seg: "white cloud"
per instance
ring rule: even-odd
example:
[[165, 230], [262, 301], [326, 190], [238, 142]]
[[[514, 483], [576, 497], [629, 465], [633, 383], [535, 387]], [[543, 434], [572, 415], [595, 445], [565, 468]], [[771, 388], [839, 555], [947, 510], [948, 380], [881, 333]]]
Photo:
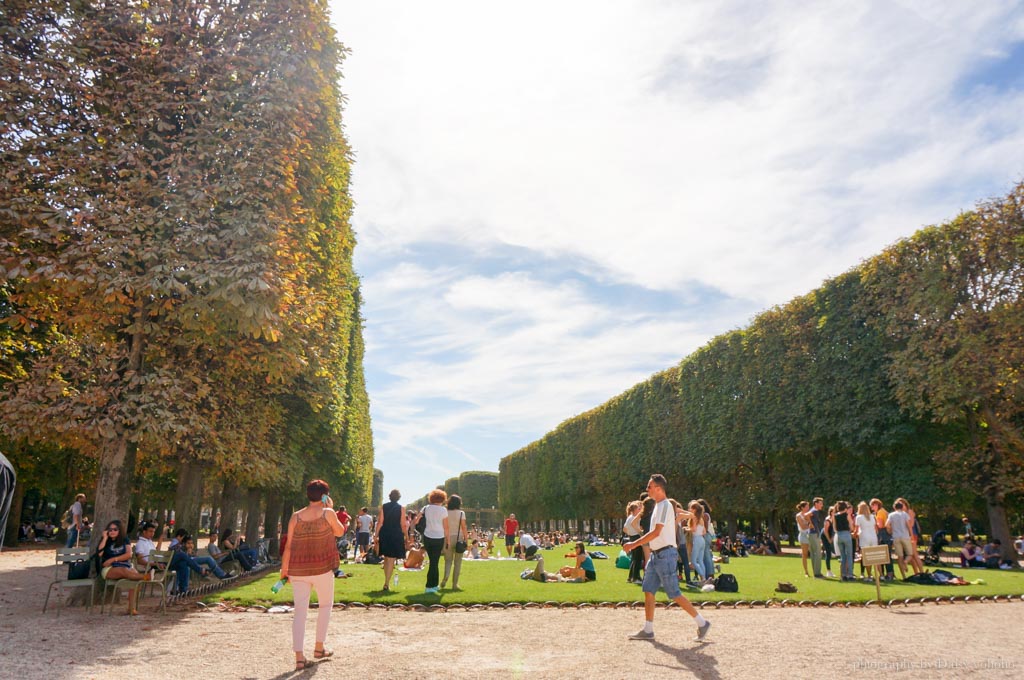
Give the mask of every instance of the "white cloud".
[[[533, 433], [595, 404], [689, 352], [712, 331], [743, 324], [750, 312], [804, 292], [923, 225], [950, 218], [980, 198], [1001, 194], [1024, 173], [1024, 91], [969, 83], [969, 76], [1024, 39], [1024, 4], [947, 2], [685, 3], [601, 1], [544, 3], [332, 3], [340, 38], [354, 51], [345, 64], [346, 126], [357, 157], [353, 175], [360, 259], [389, 266], [389, 277], [367, 271], [368, 364], [387, 356], [386, 370], [400, 379], [371, 394], [380, 454], [417, 440], [417, 427], [439, 438], [472, 424]], [[567, 280], [554, 283], [530, 267], [481, 275], [469, 262], [438, 267], [414, 254], [421, 244], [456, 244], [472, 260], [509, 245], [536, 254], [537, 268], [556, 261], [594, 281], [623, 283], [686, 297], [694, 288], [717, 290], [741, 301], [716, 323], [691, 324], [672, 309], [628, 323], [619, 307]], [[417, 411], [416, 399], [453, 398], [463, 406]]]

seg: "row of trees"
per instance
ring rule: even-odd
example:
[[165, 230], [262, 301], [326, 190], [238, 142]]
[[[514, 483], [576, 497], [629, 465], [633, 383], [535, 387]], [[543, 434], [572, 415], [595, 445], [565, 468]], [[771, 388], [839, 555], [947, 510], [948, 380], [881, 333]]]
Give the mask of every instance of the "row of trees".
[[638, 496], [650, 472], [666, 473], [676, 498], [707, 497], [721, 519], [756, 518], [766, 520], [773, 532], [797, 501], [815, 496], [853, 500], [905, 496], [930, 514], [960, 512], [983, 499], [992, 533], [1012, 552], [1006, 508], [1021, 508], [1024, 481], [1024, 195], [1024, 183], [1003, 199], [987, 202], [943, 225], [927, 228], [806, 295], [758, 315], [748, 327], [720, 335], [681, 362], [594, 409], [569, 420], [539, 440], [502, 459], [499, 469], [501, 508], [524, 517], [560, 519], [621, 517], [625, 502]]
[[[435, 487], [444, 490], [448, 496], [459, 495], [462, 500], [463, 507], [484, 510], [495, 508], [498, 504], [498, 473], [486, 471], [464, 471], [459, 476], [450, 478], [443, 484], [439, 484]], [[427, 504], [427, 495], [406, 503], [408, 507], [418, 509]]]
[[369, 502], [373, 483], [373, 449], [365, 384], [359, 282], [352, 268], [350, 152], [342, 133], [339, 67], [344, 54], [320, 0], [215, 0], [211, 2], [11, 0], [0, 9], [0, 314], [0, 443], [18, 469], [21, 490], [38, 486], [59, 497], [58, 512], [76, 491], [95, 488], [95, 516], [100, 523], [144, 507], [174, 507], [181, 526], [197, 527], [202, 503], [220, 507], [227, 518], [240, 506], [264, 508], [269, 532], [280, 508], [301, 500], [304, 479], [325, 477], [341, 498]]

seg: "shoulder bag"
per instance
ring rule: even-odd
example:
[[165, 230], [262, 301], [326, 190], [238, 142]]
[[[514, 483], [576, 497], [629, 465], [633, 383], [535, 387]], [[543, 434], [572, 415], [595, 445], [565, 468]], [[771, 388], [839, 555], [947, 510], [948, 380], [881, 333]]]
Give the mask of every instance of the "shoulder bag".
[[461, 512], [460, 518], [457, 531], [457, 535], [455, 545], [455, 552], [461, 554], [467, 550], [467, 542], [461, 538], [461, 525], [465, 516], [464, 512]]
[[426, 523], [426, 519], [425, 514], [426, 506], [421, 511], [420, 516], [416, 523], [414, 527], [417, 532], [421, 534], [425, 532]]

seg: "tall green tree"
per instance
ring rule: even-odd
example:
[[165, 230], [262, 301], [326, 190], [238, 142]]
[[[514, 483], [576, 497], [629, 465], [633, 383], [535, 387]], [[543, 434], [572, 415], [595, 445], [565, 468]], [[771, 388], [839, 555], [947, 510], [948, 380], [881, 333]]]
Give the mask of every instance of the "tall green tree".
[[960, 479], [976, 485], [985, 498], [993, 535], [1001, 540], [1005, 557], [1014, 557], [1005, 506], [1008, 495], [1024, 490], [1024, 383], [1021, 372], [1024, 362], [1024, 184], [1020, 184], [1005, 198], [984, 203], [944, 225], [923, 229], [865, 264], [864, 280], [891, 344], [890, 376], [896, 398], [912, 413], [944, 423], [961, 422], [970, 436], [966, 446], [950, 447], [942, 451], [943, 465]]
[[[253, 404], [259, 389], [237, 389], [243, 375], [308, 403], [334, 438], [328, 449], [339, 463], [356, 278], [350, 269], [353, 240], [347, 222], [348, 153], [341, 137], [337, 66], [342, 56], [321, 2], [298, 0], [222, 0], [197, 4], [173, 1], [13, 2], [4, 3], [0, 36], [0, 146], [5, 172], [0, 178], [0, 203], [5, 225], [0, 237], [0, 277], [11, 282], [9, 298], [19, 310], [5, 319], [14, 328], [54, 327], [60, 336], [19, 376], [4, 385], [4, 428], [11, 437], [54, 431], [98, 456], [100, 467], [96, 509], [100, 519], [127, 515], [137, 449], [148, 442], [165, 442], [168, 453], [189, 461], [215, 449], [221, 469], [251, 486], [281, 479], [277, 469], [296, 469], [296, 437], [283, 429], [292, 423], [278, 407], [248, 413], [269, 415], [259, 442], [242, 407]], [[372, 456], [362, 463], [368, 493]]]

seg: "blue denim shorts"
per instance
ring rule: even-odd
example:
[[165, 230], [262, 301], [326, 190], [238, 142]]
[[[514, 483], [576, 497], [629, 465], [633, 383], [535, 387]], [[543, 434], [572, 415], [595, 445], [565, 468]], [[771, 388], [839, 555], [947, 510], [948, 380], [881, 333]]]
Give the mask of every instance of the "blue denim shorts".
[[663, 589], [669, 598], [673, 599], [681, 595], [678, 579], [677, 568], [678, 552], [674, 549], [660, 551], [660, 553], [652, 552], [645, 569], [642, 588], [642, 592], [656, 594], [659, 589]]

